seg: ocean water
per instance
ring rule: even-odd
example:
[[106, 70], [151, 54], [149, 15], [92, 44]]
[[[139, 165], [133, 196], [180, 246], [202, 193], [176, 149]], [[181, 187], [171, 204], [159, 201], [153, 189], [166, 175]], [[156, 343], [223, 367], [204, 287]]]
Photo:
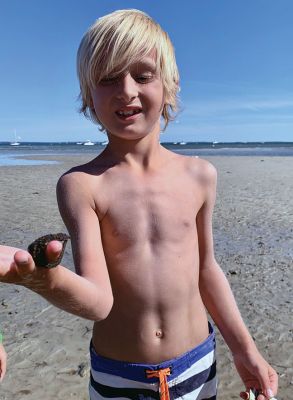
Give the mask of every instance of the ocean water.
[[[228, 143], [196, 142], [184, 143], [162, 143], [162, 145], [171, 150], [184, 155], [195, 156], [263, 156], [293, 157], [293, 142], [253, 142], [244, 143], [242, 142]], [[90, 154], [97, 155], [106, 147], [99, 142], [92, 146], [86, 146], [74, 143], [35, 143], [23, 142], [18, 146], [12, 146], [8, 143], [0, 142], [0, 167], [6, 166], [23, 165], [32, 165], [53, 164], [59, 161], [46, 160], [46, 156], [78, 154]], [[26, 157], [33, 157], [38, 156], [44, 157], [44, 160], [36, 160], [26, 159]]]

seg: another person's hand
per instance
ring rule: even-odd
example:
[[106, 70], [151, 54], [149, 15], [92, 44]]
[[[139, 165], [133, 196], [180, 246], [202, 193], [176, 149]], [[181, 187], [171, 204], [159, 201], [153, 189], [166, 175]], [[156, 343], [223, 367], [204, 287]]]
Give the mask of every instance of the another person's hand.
[[1, 383], [5, 375], [6, 371], [7, 359], [7, 355], [3, 345], [0, 342], [0, 381]]
[[[12, 247], [8, 246], [4, 246], [0, 245], [0, 282], [7, 283], [11, 283], [15, 284], [24, 285], [31, 281], [41, 276], [44, 272], [44, 268], [37, 268], [35, 264], [31, 255], [27, 251]], [[52, 241], [47, 245], [46, 252], [47, 257], [50, 262], [57, 259], [62, 250], [62, 243], [58, 241]]]
[[255, 349], [254, 351], [248, 352], [244, 354], [239, 353], [233, 355], [236, 368], [246, 388], [246, 392], [240, 393], [240, 396], [245, 400], [247, 399], [247, 393], [250, 389], [255, 388], [262, 393], [258, 395], [257, 400], [262, 400], [269, 399], [273, 397], [277, 394], [278, 386], [278, 376], [276, 372], [264, 359], [259, 352]]

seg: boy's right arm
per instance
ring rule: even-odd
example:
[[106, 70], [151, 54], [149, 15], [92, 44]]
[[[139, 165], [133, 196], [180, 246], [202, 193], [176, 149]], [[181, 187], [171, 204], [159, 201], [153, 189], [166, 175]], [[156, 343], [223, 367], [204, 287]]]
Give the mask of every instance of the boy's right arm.
[[[26, 287], [46, 298], [49, 302], [66, 311], [84, 318], [97, 321], [106, 318], [112, 308], [113, 298], [107, 267], [103, 251], [99, 221], [89, 192], [82, 185], [69, 175], [65, 175], [58, 183], [57, 194], [60, 211], [70, 235], [77, 274], [60, 265], [52, 269], [40, 268], [36, 267], [29, 253], [4, 246], [0, 246], [0, 281], [7, 283], [15, 283]], [[50, 257], [54, 258], [58, 243], [51, 242], [48, 246], [47, 253]]]

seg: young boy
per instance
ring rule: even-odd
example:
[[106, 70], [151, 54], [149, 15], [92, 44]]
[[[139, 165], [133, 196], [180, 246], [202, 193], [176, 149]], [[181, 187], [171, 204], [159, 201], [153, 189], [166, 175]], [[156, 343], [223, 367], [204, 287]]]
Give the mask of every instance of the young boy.
[[[207, 318], [207, 309], [231, 350], [238, 371], [247, 389], [255, 388], [262, 392], [257, 399], [269, 398], [277, 392], [277, 374], [259, 353], [242, 320], [225, 276], [215, 261], [212, 234], [212, 216], [216, 193], [216, 171], [212, 165], [201, 159], [181, 156], [166, 150], [159, 143], [161, 117], [167, 125], [176, 109], [176, 97], [179, 78], [173, 48], [167, 34], [148, 15], [136, 10], [118, 11], [99, 19], [83, 37], [78, 53], [78, 69], [81, 91], [82, 111], [106, 131], [109, 143], [103, 152], [87, 164], [74, 168], [61, 177], [56, 191], [61, 214], [70, 234], [76, 274], [60, 265], [50, 270], [36, 267], [29, 253], [2, 246], [1, 281], [20, 284], [38, 293], [60, 308], [77, 315], [95, 321], [91, 345], [91, 361], [90, 396], [92, 400], [107, 398], [216, 399], [215, 341], [214, 332]], [[54, 260], [60, 251], [60, 242], [50, 242], [47, 248], [48, 259]]]

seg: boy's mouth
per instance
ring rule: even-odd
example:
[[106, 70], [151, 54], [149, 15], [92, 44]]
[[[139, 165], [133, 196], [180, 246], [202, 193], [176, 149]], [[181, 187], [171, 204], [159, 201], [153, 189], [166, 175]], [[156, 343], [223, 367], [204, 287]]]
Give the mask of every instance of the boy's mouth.
[[142, 111], [141, 108], [130, 108], [128, 109], [123, 109], [116, 111], [116, 113], [119, 117], [124, 118], [130, 117], [134, 115], [138, 114]]

